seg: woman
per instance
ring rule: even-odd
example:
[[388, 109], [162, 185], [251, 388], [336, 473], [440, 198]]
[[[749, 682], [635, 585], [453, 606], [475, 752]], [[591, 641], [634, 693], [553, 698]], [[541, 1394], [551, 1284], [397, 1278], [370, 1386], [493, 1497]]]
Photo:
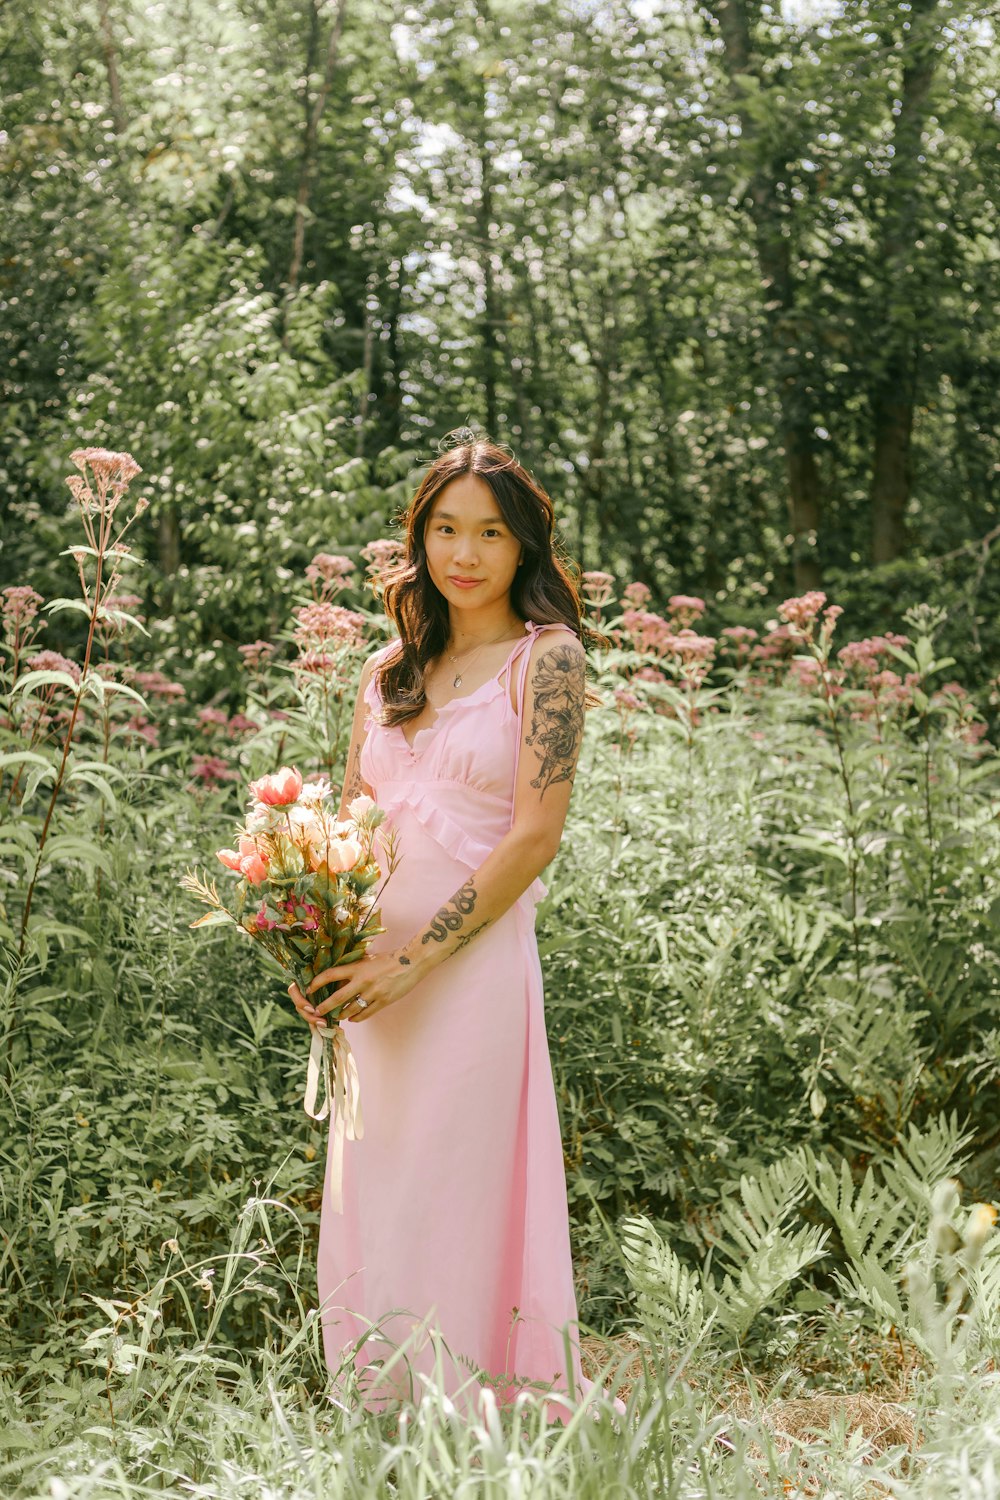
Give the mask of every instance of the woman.
[[[534, 904], [546, 890], [537, 877], [559, 848], [581, 744], [587, 695], [580, 599], [553, 550], [552, 501], [518, 462], [489, 440], [460, 441], [430, 465], [407, 511], [406, 562], [384, 587], [385, 609], [400, 635], [364, 664], [340, 810], [361, 793], [376, 798], [396, 831], [400, 859], [380, 898], [383, 932], [360, 962], [319, 973], [305, 996], [294, 984], [288, 992], [310, 1026], [337, 1009], [347, 1023], [361, 1083], [365, 1134], [344, 1152], [342, 1214], [333, 1214], [325, 1191], [317, 1263], [326, 1357], [335, 1372], [355, 1353], [363, 1384], [404, 1340], [411, 1370], [442, 1373], [441, 1345], [454, 1362], [443, 1369], [447, 1390], [467, 1404], [477, 1370], [509, 1400], [513, 1382], [539, 1382], [566, 1397], [568, 1343], [574, 1399], [585, 1392], [575, 1334], [561, 1331], [576, 1320], [564, 1169], [534, 929]], [[400, 1381], [406, 1365], [398, 1358], [382, 1391], [368, 1383], [368, 1400], [421, 1394]], [[340, 980], [334, 995], [316, 1004], [312, 992]], [[367, 1335], [376, 1321], [385, 1339]]]

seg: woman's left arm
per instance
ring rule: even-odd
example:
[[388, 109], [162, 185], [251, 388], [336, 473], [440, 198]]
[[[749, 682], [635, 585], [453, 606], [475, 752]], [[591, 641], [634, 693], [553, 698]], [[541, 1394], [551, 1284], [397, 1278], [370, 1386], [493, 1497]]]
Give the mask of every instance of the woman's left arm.
[[[527, 674], [512, 827], [483, 862], [436, 913], [425, 928], [395, 952], [371, 957], [318, 975], [310, 989], [339, 978], [345, 980], [336, 993], [316, 1008], [320, 1014], [347, 1005], [339, 1019], [362, 1020], [400, 999], [432, 969], [468, 945], [477, 935], [505, 914], [555, 856], [561, 840], [583, 737], [586, 683], [586, 654], [580, 641], [567, 635], [538, 635], [521, 667]], [[367, 1002], [363, 1010], [352, 1003], [359, 995]]]

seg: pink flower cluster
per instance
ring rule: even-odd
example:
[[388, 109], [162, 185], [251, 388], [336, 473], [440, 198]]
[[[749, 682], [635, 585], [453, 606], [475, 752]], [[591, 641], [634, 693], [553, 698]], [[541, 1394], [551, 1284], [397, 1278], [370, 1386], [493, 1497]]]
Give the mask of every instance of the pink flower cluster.
[[822, 611], [821, 639], [824, 647], [828, 645], [838, 618], [843, 612], [842, 606], [832, 604], [825, 609], [827, 595], [821, 591], [810, 591], [805, 594], [785, 600], [778, 608], [778, 613], [798, 637], [812, 640]]
[[314, 597], [323, 600], [328, 600], [341, 590], [351, 586], [355, 571], [355, 565], [350, 558], [343, 555], [319, 552], [305, 568], [305, 577], [313, 586]]
[[849, 643], [838, 651], [838, 658], [846, 670], [854, 670], [865, 676], [878, 672], [883, 658], [892, 655], [891, 647], [904, 647], [910, 644], [909, 638], [904, 635], [889, 633], [884, 636], [876, 636]]
[[593, 570], [582, 573], [581, 581], [581, 589], [588, 602], [598, 610], [611, 599], [615, 581], [613, 575], [606, 572]]
[[182, 685], [166, 678], [160, 670], [138, 671], [128, 667], [122, 667], [121, 675], [128, 678], [142, 695], [147, 698], [159, 698], [165, 700], [182, 700], [186, 698], [186, 691]]
[[241, 645], [238, 649], [239, 654], [243, 657], [244, 665], [251, 671], [259, 670], [269, 662], [274, 655], [276, 647], [273, 643], [259, 639], [252, 643]]
[[11, 585], [2, 590], [2, 615], [5, 629], [12, 634], [30, 623], [37, 615], [39, 606], [43, 603], [43, 597], [28, 585]]
[[405, 558], [405, 549], [403, 543], [395, 539], [375, 539], [361, 549], [361, 556], [366, 560], [368, 576], [376, 587], [382, 586], [402, 564]]
[[193, 781], [202, 783], [207, 786], [220, 784], [237, 779], [239, 773], [220, 757], [212, 755], [195, 755], [192, 759], [191, 775]]
[[318, 601], [296, 610], [295, 616], [298, 622], [294, 634], [295, 641], [303, 651], [331, 644], [338, 646], [359, 647], [363, 642], [366, 623], [364, 616], [357, 612], [325, 601]]
[[[81, 677], [81, 670], [78, 664], [53, 650], [42, 650], [26, 660], [25, 664], [26, 670], [37, 671], [58, 671], [66, 673], [78, 683]], [[59, 684], [47, 684], [47, 688], [59, 691]]]

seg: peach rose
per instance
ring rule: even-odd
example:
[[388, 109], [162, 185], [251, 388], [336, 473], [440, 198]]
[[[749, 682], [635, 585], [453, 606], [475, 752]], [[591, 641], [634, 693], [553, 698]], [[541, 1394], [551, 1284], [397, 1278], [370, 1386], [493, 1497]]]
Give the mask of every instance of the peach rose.
[[282, 806], [296, 801], [302, 791], [303, 779], [299, 771], [294, 768], [283, 766], [279, 771], [269, 776], [265, 776], [250, 784], [250, 795], [260, 802], [270, 806]]
[[345, 873], [355, 868], [362, 857], [362, 846], [355, 838], [331, 839], [323, 861], [332, 874]]
[[362, 794], [352, 800], [347, 807], [350, 818], [356, 822], [360, 822], [372, 808], [376, 805], [373, 799], [365, 794]]
[[229, 869], [239, 873], [240, 867], [241, 854], [231, 850], [226, 849], [216, 850], [216, 857]]

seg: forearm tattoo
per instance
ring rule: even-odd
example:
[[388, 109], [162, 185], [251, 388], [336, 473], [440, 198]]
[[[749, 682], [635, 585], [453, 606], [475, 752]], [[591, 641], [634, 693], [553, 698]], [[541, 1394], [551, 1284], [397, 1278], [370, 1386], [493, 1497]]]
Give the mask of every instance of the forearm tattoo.
[[357, 744], [348, 771], [343, 798], [348, 802], [352, 801], [364, 791], [364, 784], [360, 768], [361, 746]]
[[421, 943], [425, 945], [431, 941], [444, 942], [451, 933], [459, 931], [464, 925], [465, 918], [471, 914], [474, 909], [477, 898], [477, 893], [470, 879], [451, 897], [449, 902], [438, 910], [421, 939]]
[[476, 927], [467, 932], [461, 934], [452, 952], [457, 953], [463, 949], [481, 932], [490, 925], [491, 919], [486, 919]]
[[550, 785], [573, 780], [584, 728], [586, 677], [585, 659], [582, 653], [566, 645], [559, 645], [544, 653], [537, 662], [533, 678], [533, 701], [531, 730], [525, 743], [534, 747], [541, 764], [538, 774], [531, 782], [532, 787], [540, 788], [542, 797]]

